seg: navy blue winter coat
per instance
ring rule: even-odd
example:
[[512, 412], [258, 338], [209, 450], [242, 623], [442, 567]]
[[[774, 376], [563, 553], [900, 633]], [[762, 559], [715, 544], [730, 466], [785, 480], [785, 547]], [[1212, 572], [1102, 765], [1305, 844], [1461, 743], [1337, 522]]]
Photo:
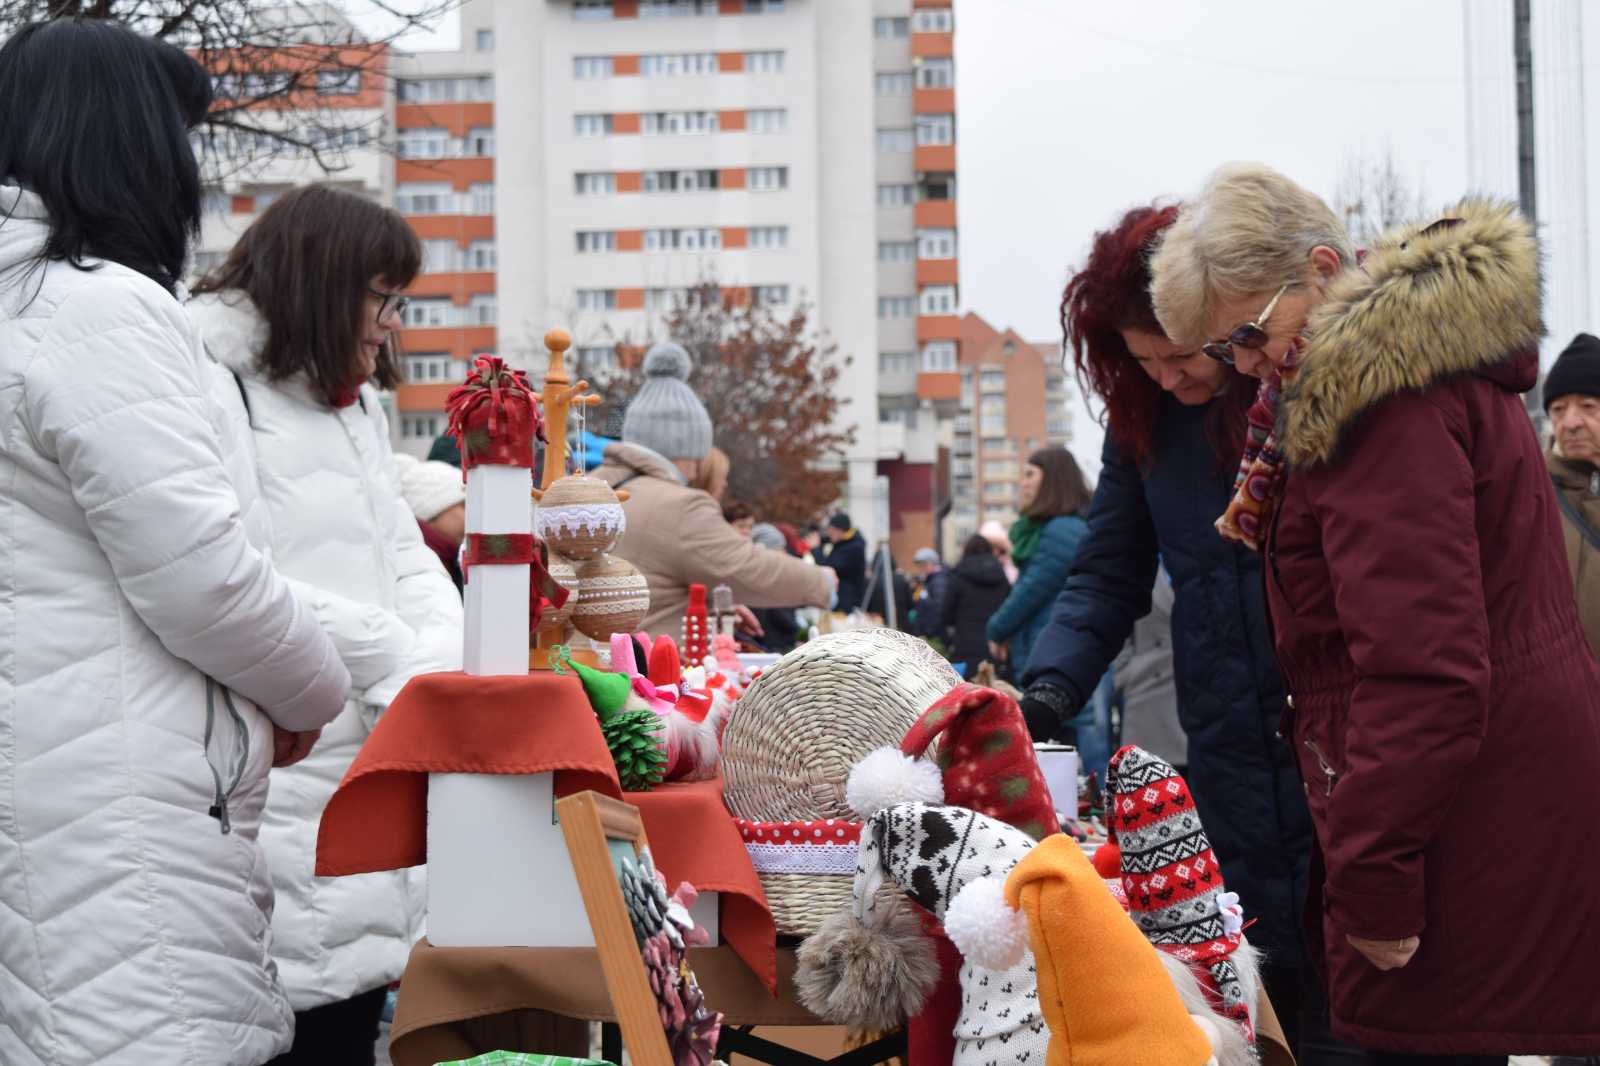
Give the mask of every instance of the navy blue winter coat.
[[1033, 555], [1020, 564], [1018, 578], [1001, 608], [989, 619], [986, 636], [990, 642], [1008, 644], [1009, 658], [1016, 676], [1024, 676], [1034, 642], [1050, 621], [1053, 603], [1066, 584], [1079, 544], [1087, 529], [1084, 519], [1076, 515], [1057, 515], [1045, 524]]
[[1026, 681], [1058, 684], [1080, 701], [1087, 699], [1140, 618], [1148, 613], [1159, 560], [1164, 560], [1173, 584], [1172, 640], [1179, 719], [1189, 739], [1187, 776], [1230, 891], [1239, 892], [1247, 917], [1259, 919], [1248, 935], [1278, 963], [1302, 959], [1301, 917], [1312, 833], [1303, 790], [1286, 744], [1276, 735], [1286, 695], [1277, 668], [1265, 610], [1259, 556], [1218, 536], [1213, 524], [1230, 500], [1235, 463], [1220, 463], [1206, 435], [1206, 408], [1185, 407], [1164, 394], [1159, 415], [1155, 459], [1144, 473], [1107, 436], [1100, 479], [1070, 577], [1032, 651]]

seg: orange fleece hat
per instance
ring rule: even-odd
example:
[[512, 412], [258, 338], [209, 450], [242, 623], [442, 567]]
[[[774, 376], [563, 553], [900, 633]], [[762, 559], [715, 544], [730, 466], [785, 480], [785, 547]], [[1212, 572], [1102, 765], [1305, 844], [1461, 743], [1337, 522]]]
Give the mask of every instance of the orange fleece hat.
[[1038, 973], [1040, 1009], [1051, 1032], [1046, 1061], [1049, 1066], [1204, 1066], [1214, 1055], [1210, 1041], [1188, 1012], [1155, 950], [1120, 906], [1074, 840], [1062, 833], [1041, 841], [1009, 874], [1005, 887], [1006, 903], [1025, 912]]

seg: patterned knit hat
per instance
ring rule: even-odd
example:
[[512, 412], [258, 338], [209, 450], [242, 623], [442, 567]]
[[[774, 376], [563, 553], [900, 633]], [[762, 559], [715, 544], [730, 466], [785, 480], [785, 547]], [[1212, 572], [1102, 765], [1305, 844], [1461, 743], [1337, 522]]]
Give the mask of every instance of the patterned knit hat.
[[[1016, 701], [997, 691], [963, 682], [931, 705], [908, 731], [900, 747], [900, 754], [914, 758], [926, 755], [937, 738], [939, 745], [934, 761], [941, 771], [943, 803], [966, 808], [1020, 829], [1036, 841], [1060, 831], [1051, 796], [1036, 759], [1026, 724]], [[857, 772], [870, 776], [869, 762], [865, 760]], [[893, 761], [888, 757], [872, 754], [867, 760]], [[863, 805], [850, 798], [851, 807], [860, 811]], [[897, 796], [892, 802], [924, 797]]]
[[1108, 839], [1119, 849], [1121, 881], [1128, 901], [1129, 913], [1151, 944], [1195, 968], [1222, 1013], [1236, 1020], [1253, 1041], [1252, 998], [1232, 957], [1241, 944], [1243, 921], [1237, 895], [1225, 891], [1222, 872], [1183, 778], [1167, 762], [1136, 746], [1125, 746], [1113, 756], [1108, 765], [1106, 783]]
[[864, 827], [853, 894], [855, 913], [864, 926], [873, 924], [879, 888], [887, 879], [941, 922], [965, 958], [960, 970], [960, 1009], [954, 1025], [954, 1066], [990, 1066], [1043, 1061], [1049, 1032], [1040, 1011], [1034, 958], [1027, 949], [1026, 930], [1019, 928], [997, 945], [986, 931], [981, 942], [966, 938], [964, 917], [975, 901], [1002, 898], [1005, 876], [1029, 853], [1035, 842], [1029, 835], [1007, 824], [963, 808], [913, 802], [893, 806], [874, 814]]

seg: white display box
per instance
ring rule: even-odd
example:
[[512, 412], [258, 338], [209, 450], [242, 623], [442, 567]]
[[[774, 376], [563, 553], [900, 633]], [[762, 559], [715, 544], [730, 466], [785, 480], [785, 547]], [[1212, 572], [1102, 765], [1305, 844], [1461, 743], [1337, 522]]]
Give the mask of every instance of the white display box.
[[[522, 775], [430, 774], [428, 800], [428, 940], [440, 947], [593, 947], [594, 940], [555, 812], [553, 773]], [[704, 892], [691, 912], [698, 924], [710, 933], [712, 946], [719, 943], [718, 893]]]
[[[528, 671], [528, 649], [530, 565], [517, 565], [485, 565], [469, 568], [464, 595], [464, 671], [471, 675], [514, 675]], [[466, 530], [488, 534], [530, 534], [532, 530], [531, 470], [519, 467], [479, 465], [468, 471], [466, 487]]]

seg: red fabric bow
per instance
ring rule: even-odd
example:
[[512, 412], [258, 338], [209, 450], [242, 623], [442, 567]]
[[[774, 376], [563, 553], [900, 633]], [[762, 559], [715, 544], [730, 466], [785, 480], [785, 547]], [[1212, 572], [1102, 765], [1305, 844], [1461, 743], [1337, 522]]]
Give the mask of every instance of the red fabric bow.
[[450, 392], [446, 404], [448, 419], [447, 431], [456, 439], [464, 472], [479, 464], [532, 468], [533, 462], [533, 440], [545, 440], [543, 422], [535, 398], [524, 372], [507, 367], [501, 357], [484, 355], [477, 358], [465, 381]]

